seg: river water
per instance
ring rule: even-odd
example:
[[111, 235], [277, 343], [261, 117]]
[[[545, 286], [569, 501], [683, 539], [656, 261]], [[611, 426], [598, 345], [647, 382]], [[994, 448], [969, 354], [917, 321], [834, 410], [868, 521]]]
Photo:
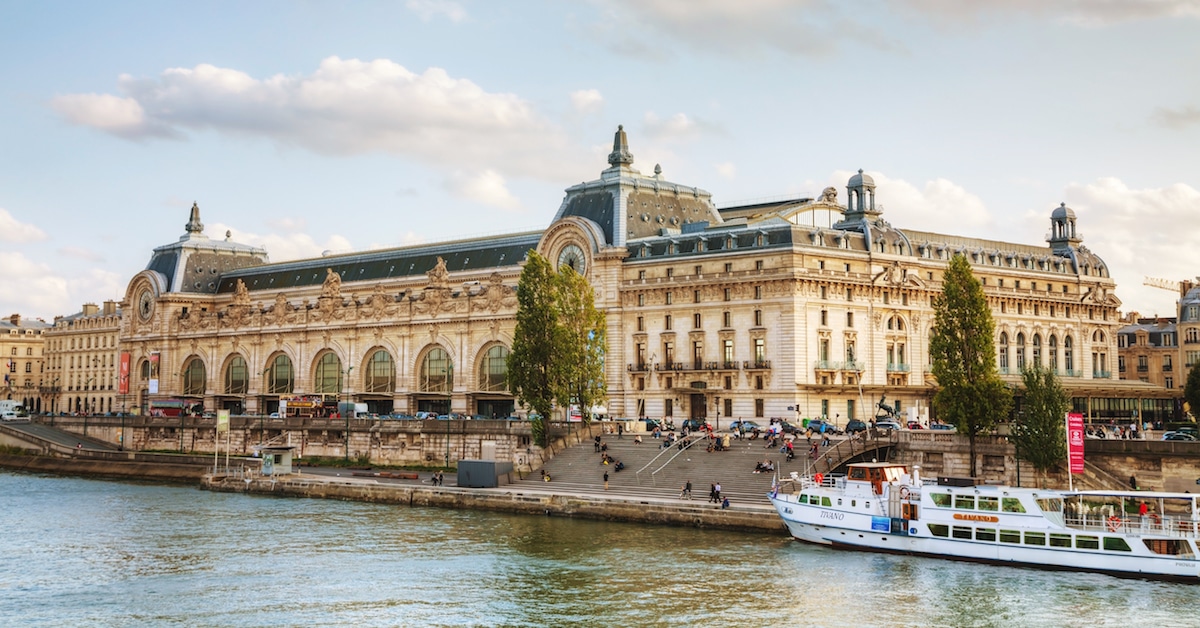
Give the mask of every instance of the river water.
[[1117, 579], [1105, 576], [986, 566], [929, 559], [836, 551], [801, 544], [780, 536], [309, 499], [291, 499], [209, 492], [187, 487], [31, 475], [0, 471], [0, 625], [11, 626], [949, 626], [1196, 626], [1200, 586]]

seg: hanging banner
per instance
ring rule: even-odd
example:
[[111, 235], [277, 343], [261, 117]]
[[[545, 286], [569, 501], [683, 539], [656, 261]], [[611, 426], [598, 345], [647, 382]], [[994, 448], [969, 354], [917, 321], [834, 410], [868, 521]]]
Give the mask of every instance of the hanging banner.
[[1068, 413], [1067, 418], [1067, 437], [1069, 468], [1070, 474], [1084, 474], [1084, 430], [1083, 415], [1079, 413]]
[[159, 365], [160, 355], [157, 351], [150, 354], [150, 368], [148, 390], [150, 394], [158, 394], [159, 390], [159, 382], [158, 378], [159, 372]]
[[230, 423], [230, 410], [217, 410], [217, 429], [218, 433], [228, 432]]
[[121, 351], [119, 361], [119, 379], [118, 394], [123, 395], [129, 394], [129, 386], [130, 364], [131, 356], [128, 351]]

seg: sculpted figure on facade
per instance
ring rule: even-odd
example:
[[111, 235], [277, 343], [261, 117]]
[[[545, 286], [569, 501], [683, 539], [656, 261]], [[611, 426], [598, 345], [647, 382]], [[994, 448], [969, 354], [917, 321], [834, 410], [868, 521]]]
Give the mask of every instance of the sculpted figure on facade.
[[236, 283], [232, 304], [235, 306], [248, 306], [251, 304], [248, 290], [243, 280], [239, 278]]
[[837, 197], [838, 193], [835, 187], [830, 186], [825, 188], [822, 193], [819, 201], [823, 203], [836, 204], [837, 202]]
[[383, 284], [377, 284], [373, 290], [370, 302], [370, 314], [373, 318], [378, 319], [391, 315], [395, 308], [392, 306], [394, 299], [384, 286]]
[[516, 305], [515, 291], [510, 287], [503, 284], [502, 276], [495, 271], [484, 286], [474, 303], [474, 309], [496, 312], [503, 308], [510, 308]]
[[449, 276], [444, 259], [440, 255], [434, 268], [427, 272], [429, 287], [444, 289], [449, 289]]
[[439, 256], [437, 263], [427, 274], [429, 283], [414, 307], [418, 313], [436, 316], [441, 312], [455, 312], [459, 307], [454, 301], [451, 292], [448, 272], [443, 258]]
[[269, 322], [278, 325], [294, 322], [296, 318], [296, 314], [294, 309], [283, 293], [278, 293], [275, 299], [274, 306], [267, 318]]
[[327, 268], [327, 274], [323, 284], [321, 298], [336, 298], [340, 299], [341, 295], [341, 277], [330, 268]]

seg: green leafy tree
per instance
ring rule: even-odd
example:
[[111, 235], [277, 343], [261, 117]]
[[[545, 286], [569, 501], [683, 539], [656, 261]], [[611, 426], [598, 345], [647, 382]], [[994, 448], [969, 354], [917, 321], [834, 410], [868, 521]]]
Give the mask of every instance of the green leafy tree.
[[1194, 420], [1200, 413], [1200, 363], [1191, 366], [1184, 386], [1183, 397], [1189, 407], [1189, 410]]
[[1065, 430], [1065, 417], [1070, 407], [1070, 400], [1056, 375], [1050, 369], [1037, 365], [1022, 370], [1023, 385], [1025, 390], [1021, 414], [1013, 425], [1012, 438], [1021, 458], [1030, 462], [1039, 473], [1044, 488], [1046, 484], [1046, 473], [1066, 460], [1067, 452]]
[[593, 287], [570, 266], [565, 266], [556, 273], [548, 260], [535, 252], [531, 252], [518, 284], [518, 310], [513, 346], [508, 359], [507, 384], [519, 402], [531, 408], [538, 416], [533, 419], [533, 438], [540, 445], [546, 445], [548, 423], [555, 403], [564, 409], [578, 403], [584, 416], [590, 421], [590, 409], [606, 395], [606, 386], [603, 370], [606, 341], [606, 318], [595, 306]]
[[533, 439], [540, 445], [546, 445], [547, 424], [555, 398], [554, 356], [559, 332], [557, 324], [555, 274], [548, 260], [532, 250], [521, 275], [518, 286], [518, 307], [513, 345], [507, 361], [507, 386], [521, 404], [530, 407], [537, 416], [532, 419]]
[[586, 279], [569, 266], [563, 264], [557, 276], [557, 313], [560, 336], [555, 361], [555, 379], [559, 388], [556, 395], [561, 406], [577, 403], [586, 422], [591, 420], [591, 407], [606, 397], [606, 385], [603, 371], [606, 342], [606, 318], [594, 305], [594, 290]]
[[957, 253], [950, 261], [943, 279], [943, 294], [934, 299], [935, 319], [930, 341], [933, 374], [940, 388], [932, 401], [940, 418], [955, 425], [959, 432], [968, 435], [970, 447], [970, 474], [975, 478], [977, 469], [976, 452], [976, 436], [991, 429], [1008, 414], [1012, 404], [1012, 395], [996, 371], [994, 340], [994, 322], [980, 283], [975, 277], [965, 256]]

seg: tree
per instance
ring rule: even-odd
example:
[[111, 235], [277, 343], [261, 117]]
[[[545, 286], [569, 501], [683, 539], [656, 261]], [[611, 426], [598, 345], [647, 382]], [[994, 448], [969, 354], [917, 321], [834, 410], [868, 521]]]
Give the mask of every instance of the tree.
[[1184, 386], [1183, 397], [1188, 406], [1194, 421], [1200, 413], [1200, 362], [1191, 366]]
[[1039, 473], [1044, 487], [1046, 483], [1046, 472], [1062, 463], [1067, 457], [1065, 429], [1065, 417], [1070, 407], [1070, 401], [1058, 378], [1050, 369], [1037, 365], [1022, 370], [1023, 383], [1025, 391], [1021, 414], [1014, 424], [1011, 437], [1022, 458], [1030, 462]]
[[586, 422], [591, 420], [591, 408], [606, 397], [606, 384], [603, 371], [606, 342], [606, 318], [594, 305], [594, 290], [587, 280], [570, 266], [562, 265], [557, 276], [557, 312], [561, 336], [556, 360], [555, 377], [559, 389], [556, 395], [562, 406], [577, 403]]
[[507, 360], [507, 386], [521, 404], [530, 407], [538, 415], [532, 419], [533, 439], [540, 445], [545, 445], [547, 421], [552, 409], [555, 396], [554, 378], [552, 372], [558, 331], [557, 322], [554, 273], [549, 261], [532, 250], [518, 283], [518, 307], [513, 345]]
[[543, 447], [546, 443], [548, 421], [555, 403], [564, 408], [577, 403], [583, 415], [590, 420], [590, 408], [605, 397], [606, 387], [603, 370], [606, 341], [606, 323], [604, 315], [595, 308], [593, 289], [586, 279], [566, 264], [555, 274], [549, 261], [535, 252], [531, 252], [518, 284], [518, 311], [513, 346], [508, 359], [507, 384], [521, 404], [531, 407], [538, 416], [533, 419], [533, 439]]
[[934, 299], [935, 319], [930, 341], [933, 374], [940, 388], [932, 400], [940, 418], [955, 425], [959, 432], [967, 434], [970, 445], [970, 474], [976, 476], [976, 437], [991, 428], [1008, 415], [1012, 402], [1012, 394], [997, 374], [994, 344], [994, 322], [980, 283], [974, 276], [965, 255], [957, 254], [951, 259], [943, 278], [943, 294]]

